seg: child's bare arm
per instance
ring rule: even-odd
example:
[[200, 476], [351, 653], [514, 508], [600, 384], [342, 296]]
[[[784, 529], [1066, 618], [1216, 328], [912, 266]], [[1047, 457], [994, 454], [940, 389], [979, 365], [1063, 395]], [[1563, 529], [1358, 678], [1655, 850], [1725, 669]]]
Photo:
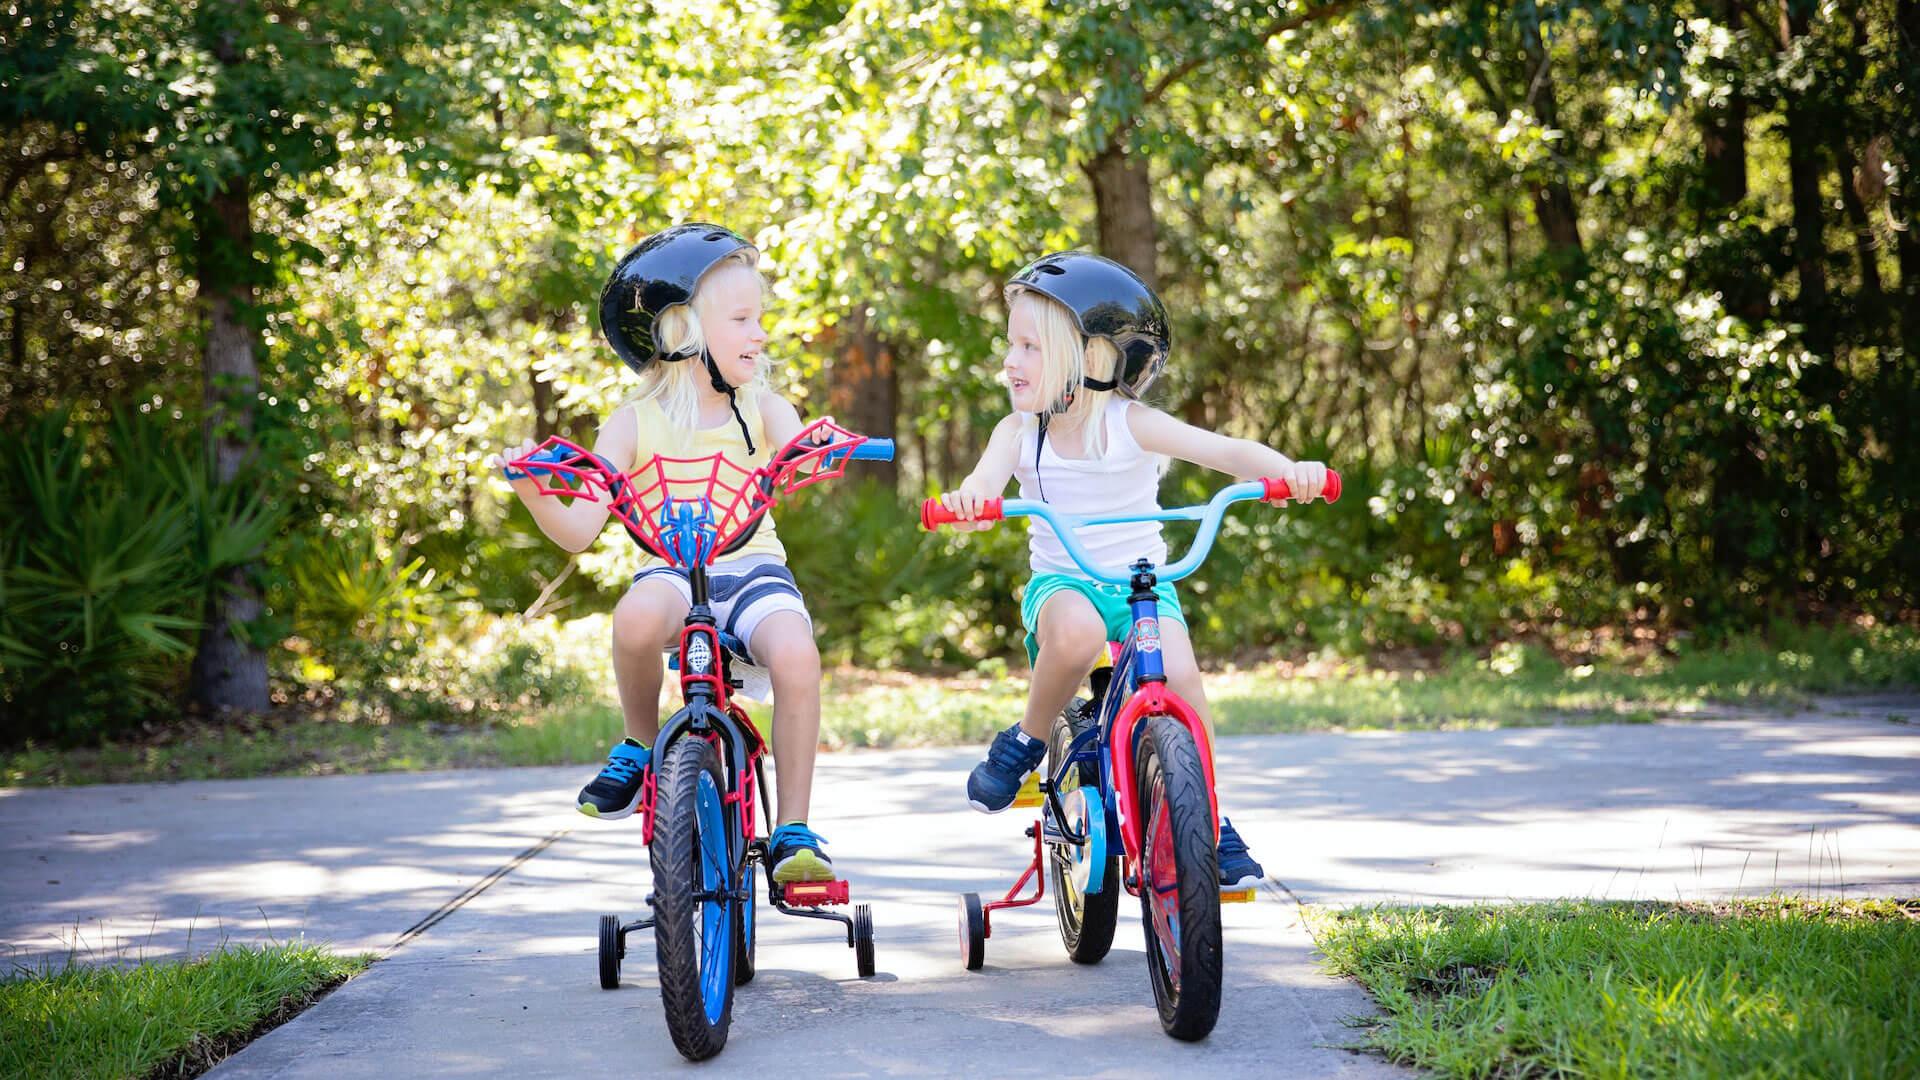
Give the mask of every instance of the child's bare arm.
[[1294, 499], [1305, 502], [1319, 495], [1325, 485], [1326, 467], [1322, 462], [1296, 462], [1280, 452], [1255, 441], [1228, 437], [1190, 425], [1158, 410], [1138, 405], [1127, 411], [1128, 428], [1144, 451], [1163, 454], [1229, 474], [1242, 481], [1273, 476], [1287, 481]]
[[981, 457], [973, 470], [962, 482], [958, 489], [941, 495], [942, 504], [949, 510], [962, 515], [963, 520], [953, 526], [960, 531], [974, 531], [988, 527], [990, 523], [979, 523], [966, 520], [978, 514], [984, 501], [998, 496], [1004, 491], [1012, 476], [1018, 452], [1021, 419], [1018, 414], [1010, 414], [997, 424]]
[[[783, 396], [772, 393], [763, 393], [760, 397], [759, 404], [765, 427], [765, 435], [770, 444], [769, 451], [776, 451], [791, 442], [805, 427], [795, 407]], [[816, 435], [814, 442], [826, 442], [831, 436], [822, 431]], [[832, 417], [823, 418], [830, 421]]]
[[[606, 504], [582, 499], [567, 500], [539, 495], [538, 486], [531, 477], [510, 480], [511, 487], [527, 506], [536, 523], [549, 538], [570, 552], [584, 551], [592, 544], [602, 530], [609, 515]], [[631, 469], [637, 441], [637, 429], [632, 409], [622, 408], [599, 430], [593, 450], [617, 469]], [[536, 446], [530, 440], [521, 446], [490, 457], [487, 465], [496, 468], [504, 467], [506, 461], [532, 451]]]

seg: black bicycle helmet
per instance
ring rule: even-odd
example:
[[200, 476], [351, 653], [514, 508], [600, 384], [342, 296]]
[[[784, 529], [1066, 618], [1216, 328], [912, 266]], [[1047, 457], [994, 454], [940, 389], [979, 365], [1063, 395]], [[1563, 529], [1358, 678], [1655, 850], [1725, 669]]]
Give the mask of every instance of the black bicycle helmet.
[[619, 261], [603, 289], [600, 306], [603, 333], [621, 361], [638, 373], [654, 360], [681, 360], [688, 357], [668, 355], [655, 334], [658, 317], [669, 307], [690, 302], [699, 279], [719, 261], [743, 249], [757, 253], [750, 243], [729, 229], [705, 223], [689, 223], [662, 230], [641, 241]]
[[1071, 313], [1083, 336], [1108, 339], [1121, 355], [1113, 384], [1087, 381], [1093, 389], [1118, 389], [1138, 399], [1164, 369], [1172, 343], [1169, 322], [1163, 302], [1135, 273], [1115, 261], [1082, 250], [1048, 254], [1027, 265], [1009, 280], [1006, 290], [1029, 289], [1060, 303]]
[[[656, 335], [658, 319], [669, 307], [690, 302], [701, 277], [722, 260], [742, 250], [759, 255], [751, 243], [725, 227], [697, 222], [672, 227], [648, 236], [622, 257], [609, 278], [600, 299], [602, 330], [611, 347], [627, 366], [638, 374], [655, 361], [671, 362], [692, 358], [693, 350], [669, 353]], [[710, 353], [701, 353], [714, 389], [727, 395], [751, 455], [756, 449], [739, 410], [734, 388], [725, 381]]]

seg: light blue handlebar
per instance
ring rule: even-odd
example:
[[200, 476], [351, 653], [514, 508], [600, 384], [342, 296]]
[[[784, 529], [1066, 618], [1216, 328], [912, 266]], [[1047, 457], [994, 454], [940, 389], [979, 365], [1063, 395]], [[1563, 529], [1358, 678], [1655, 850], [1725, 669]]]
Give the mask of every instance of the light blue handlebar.
[[1265, 489], [1260, 481], [1244, 481], [1221, 489], [1204, 505], [1164, 509], [1153, 513], [1091, 516], [1072, 516], [1060, 514], [1045, 502], [1035, 500], [1009, 499], [1001, 503], [1002, 517], [1037, 517], [1051, 526], [1069, 555], [1084, 573], [1098, 581], [1119, 585], [1131, 584], [1132, 568], [1116, 570], [1096, 566], [1075, 535], [1075, 530], [1092, 526], [1149, 521], [1194, 521], [1199, 523], [1199, 530], [1185, 557], [1167, 566], [1154, 568], [1158, 582], [1177, 581], [1191, 575], [1206, 558], [1215, 540], [1226, 509], [1231, 503], [1264, 499]]

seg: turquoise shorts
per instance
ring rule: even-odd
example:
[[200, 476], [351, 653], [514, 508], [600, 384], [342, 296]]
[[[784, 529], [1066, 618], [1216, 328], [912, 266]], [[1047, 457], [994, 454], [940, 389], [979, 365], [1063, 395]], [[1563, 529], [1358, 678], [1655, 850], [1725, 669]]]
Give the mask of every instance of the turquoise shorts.
[[[1132, 618], [1129, 600], [1131, 586], [1107, 584], [1064, 573], [1044, 572], [1036, 574], [1027, 584], [1021, 603], [1021, 618], [1026, 630], [1025, 644], [1030, 663], [1037, 659], [1038, 649], [1037, 635], [1040, 612], [1047, 599], [1062, 591], [1076, 592], [1087, 598], [1104, 622], [1108, 641], [1123, 641], [1131, 628]], [[1180, 624], [1184, 630], [1187, 625], [1175, 588], [1171, 583], [1160, 583], [1153, 590], [1159, 601], [1159, 618]]]

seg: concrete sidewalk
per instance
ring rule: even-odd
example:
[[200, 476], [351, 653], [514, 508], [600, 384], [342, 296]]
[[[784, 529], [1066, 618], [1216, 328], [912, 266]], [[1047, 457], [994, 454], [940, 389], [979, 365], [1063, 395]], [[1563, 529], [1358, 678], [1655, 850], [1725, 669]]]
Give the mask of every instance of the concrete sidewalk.
[[[957, 893], [1003, 891], [1024, 861], [1023, 817], [981, 818], [959, 796], [972, 750], [865, 752], [821, 757], [814, 823], [876, 918], [878, 975], [863, 982], [835, 928], [761, 912], [760, 976], [737, 996], [734, 1038], [715, 1066], [880, 1075], [1081, 1071], [1126, 1075], [1195, 1068], [1274, 1068], [1306, 1076], [1398, 1075], [1401, 1071], [1332, 1047], [1353, 1040], [1346, 1021], [1371, 1010], [1364, 992], [1317, 973], [1293, 897], [1309, 903], [1550, 897], [1667, 898], [1788, 893], [1920, 895], [1920, 701], [1849, 698], [1797, 716], [1690, 724], [1224, 739], [1224, 805], [1274, 878], [1261, 903], [1227, 907], [1227, 992], [1219, 1029], [1196, 1047], [1160, 1035], [1146, 981], [1137, 907], [1127, 902], [1113, 955], [1093, 969], [1067, 963], [1052, 925], [1051, 904], [997, 916], [985, 973], [961, 972], [954, 932]], [[595, 986], [593, 920], [601, 910], [635, 914], [649, 877], [636, 823], [594, 823], [571, 812], [569, 798], [591, 769], [565, 768], [0, 792], [0, 947], [16, 963], [166, 958], [232, 942], [307, 937], [389, 958], [221, 1067], [220, 1076], [482, 1075], [681, 1067], [664, 1031], [647, 938], [635, 938], [620, 991]]]

